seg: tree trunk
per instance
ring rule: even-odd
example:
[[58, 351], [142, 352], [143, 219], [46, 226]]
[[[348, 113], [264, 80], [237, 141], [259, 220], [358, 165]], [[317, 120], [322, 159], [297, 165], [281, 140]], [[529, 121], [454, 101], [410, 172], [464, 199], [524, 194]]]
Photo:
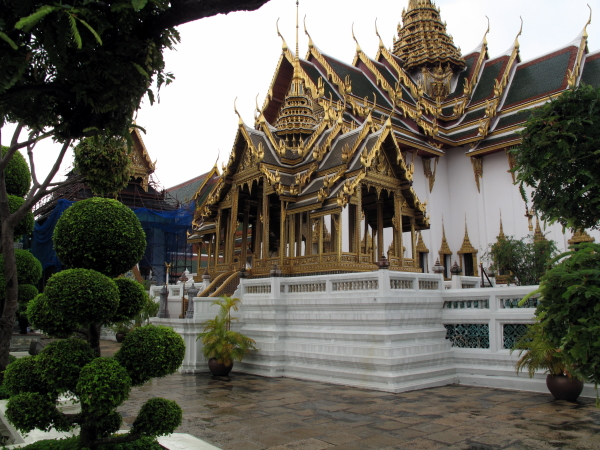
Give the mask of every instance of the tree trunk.
[[98, 440], [98, 431], [96, 426], [89, 423], [94, 423], [90, 416], [89, 411], [85, 411], [88, 409], [86, 405], [82, 403], [82, 415], [85, 419], [85, 423], [81, 424], [80, 433], [80, 447], [85, 448], [90, 448], [94, 442]]
[[92, 324], [89, 329], [90, 333], [89, 334], [89, 343], [93, 350], [97, 358], [101, 356], [100, 345], [100, 334], [101, 324]]
[[0, 239], [4, 261], [4, 277], [6, 281], [4, 296], [4, 300], [0, 306], [0, 372], [3, 372], [8, 364], [8, 359], [12, 334], [15, 321], [15, 317], [18, 305], [18, 283], [16, 269], [16, 261], [14, 247], [14, 230], [5, 212], [8, 212], [8, 205], [6, 193], [4, 186], [4, 176], [3, 171], [0, 171], [0, 191], [4, 189], [4, 192], [0, 192], [0, 216], [2, 220]]

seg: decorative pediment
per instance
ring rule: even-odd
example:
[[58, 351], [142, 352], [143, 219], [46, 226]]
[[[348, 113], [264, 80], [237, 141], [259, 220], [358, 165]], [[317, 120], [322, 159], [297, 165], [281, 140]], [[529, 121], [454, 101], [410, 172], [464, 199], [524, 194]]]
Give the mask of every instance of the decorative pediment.
[[150, 158], [141, 136], [140, 132], [137, 128], [132, 131], [133, 145], [130, 154], [130, 158], [132, 163], [131, 176], [135, 179], [139, 178], [142, 180], [141, 185], [146, 192], [148, 189], [149, 177], [155, 170], [155, 162], [152, 162]]

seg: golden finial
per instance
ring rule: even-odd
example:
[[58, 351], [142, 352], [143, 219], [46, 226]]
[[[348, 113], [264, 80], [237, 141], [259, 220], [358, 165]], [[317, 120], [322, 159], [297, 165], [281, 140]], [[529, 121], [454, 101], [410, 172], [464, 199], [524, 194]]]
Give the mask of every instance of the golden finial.
[[520, 46], [518, 39], [521, 35], [523, 30], [523, 20], [521, 16], [520, 15], [521, 25], [520, 29], [515, 39], [515, 43], [514, 44], [515, 48], [519, 48]]
[[534, 236], [534, 240], [536, 241], [540, 241], [545, 239], [545, 237], [541, 229], [540, 224], [539, 218], [536, 213], [536, 224]]
[[485, 32], [483, 41], [484, 45], [487, 45], [487, 36], [490, 31], [490, 21], [488, 16], [486, 14], [485, 18], [486, 17], [488, 24], [486, 32]]
[[299, 56], [299, 38], [298, 36], [299, 32], [299, 21], [298, 17], [299, 13], [299, 0], [296, 0], [296, 57], [298, 60]]
[[353, 39], [356, 43], [356, 50], [357, 52], [361, 52], [362, 51], [360, 46], [355, 36], [354, 29], [353, 30], [354, 23], [352, 23], [352, 37]]
[[285, 52], [288, 48], [287, 44], [278, 27], [279, 17], [276, 22], [276, 27], [278, 36], [282, 39], [282, 51]]
[[377, 17], [375, 20], [375, 29], [376, 35], [379, 39], [379, 46], [380, 48], [384, 48], [385, 47], [382, 40], [380, 35], [378, 31], [377, 24]]
[[314, 46], [314, 44], [310, 35], [307, 30], [306, 23], [306, 15], [304, 18], [304, 31], [307, 36], [309, 39], [309, 45], [308, 43], [309, 48], [315, 47]]
[[239, 118], [239, 120], [238, 124], [241, 125], [243, 124], [243, 120], [240, 114], [237, 109], [236, 103], [237, 99], [237, 96], [234, 101], [234, 110], [235, 114], [237, 114]]
[[587, 30], [587, 26], [591, 24], [592, 20], [592, 9], [590, 5], [588, 3], [587, 5], [590, 10], [590, 14], [589, 19], [584, 28], [583, 33], [584, 38], [586, 38], [588, 37]]
[[500, 229], [498, 237], [498, 239], [503, 239], [505, 238], [505, 234], [503, 230], [502, 215], [500, 210]]

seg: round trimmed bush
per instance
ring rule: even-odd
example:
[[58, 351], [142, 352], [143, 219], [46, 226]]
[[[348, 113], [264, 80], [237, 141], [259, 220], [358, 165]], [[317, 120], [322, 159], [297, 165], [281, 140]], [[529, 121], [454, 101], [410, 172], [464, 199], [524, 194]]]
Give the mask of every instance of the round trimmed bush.
[[82, 403], [87, 406], [86, 410], [93, 414], [102, 415], [106, 414], [117, 407], [127, 399], [131, 388], [131, 380], [126, 370], [113, 358], [100, 357], [93, 360], [82, 369], [77, 383], [76, 390]]
[[[30, 211], [26, 213], [26, 214], [17, 225], [14, 230], [14, 238], [15, 242], [19, 240], [24, 234], [32, 234], [34, 227], [34, 214]], [[9, 209], [11, 214], [15, 212], [22, 206], [25, 201], [24, 198], [15, 196], [13, 195], [9, 195], [8, 198]]]
[[8, 401], [6, 411], [6, 416], [11, 423], [19, 430], [25, 433], [37, 428], [46, 431], [50, 430], [55, 420], [58, 419], [59, 414], [54, 403], [45, 396], [38, 393], [27, 392], [11, 397]]
[[177, 371], [183, 360], [185, 352], [185, 345], [181, 336], [171, 329], [163, 326], [146, 325], [135, 329], [127, 335], [120, 349], [115, 355], [120, 364], [127, 369], [132, 381], [133, 386], [141, 385], [150, 379], [156, 377], [163, 377]]
[[99, 437], [107, 437], [119, 431], [122, 423], [122, 418], [121, 414], [116, 411], [113, 411], [109, 413], [102, 416], [96, 423], [96, 425]]
[[[15, 255], [18, 284], [34, 284], [41, 278], [42, 272], [42, 267], [40, 262], [27, 250], [19, 249], [15, 249]], [[0, 298], [4, 298], [5, 285], [6, 283], [4, 275], [4, 258], [2, 254], [0, 254]]]
[[119, 278], [114, 280], [117, 285], [119, 292], [119, 305], [116, 312], [111, 319], [114, 323], [130, 320], [140, 312], [144, 306], [148, 296], [142, 285], [138, 282], [134, 280], [126, 278]]
[[131, 172], [131, 163], [125, 140], [121, 137], [94, 136], [83, 139], [74, 149], [74, 155], [75, 169], [83, 176], [93, 192], [100, 195], [112, 195], [124, 189], [128, 184]]
[[7, 367], [4, 373], [4, 379], [3, 384], [11, 396], [29, 392], [43, 394], [46, 398], [50, 388], [44, 381], [40, 380], [36, 373], [37, 361], [37, 357], [31, 356], [26, 356], [10, 363]]
[[54, 342], [44, 348], [37, 357], [35, 370], [40, 379], [53, 390], [57, 395], [68, 391], [75, 392], [80, 373], [83, 367], [90, 363], [95, 357], [94, 353], [88, 342], [80, 339], [67, 339]]
[[36, 286], [29, 284], [19, 284], [18, 289], [18, 301], [20, 305], [25, 305], [39, 294], [39, 292]]
[[161, 398], [152, 398], [145, 403], [140, 410], [136, 419], [133, 424], [132, 432], [138, 432], [144, 435], [153, 436], [159, 436], [173, 433], [182, 421], [182, 408], [174, 401]]
[[143, 255], [146, 247], [145, 234], [138, 219], [130, 209], [116, 200], [94, 197], [76, 203], [66, 210], [58, 221], [54, 231], [53, 239], [56, 252], [59, 258], [66, 267], [92, 269], [111, 277], [115, 277], [126, 272], [139, 262]]
[[50, 307], [45, 294], [39, 294], [28, 303], [25, 315], [34, 328], [39, 329], [52, 336], [60, 338], [65, 338], [70, 336], [74, 329], [78, 328], [78, 323], [72, 317], [62, 314], [55, 309]]
[[69, 318], [81, 325], [87, 326], [91, 323], [107, 323], [117, 310], [119, 302], [119, 291], [115, 282], [107, 276], [93, 270], [83, 269], [68, 269], [55, 274], [49, 279], [44, 292], [49, 306], [59, 314]]
[[[18, 150], [13, 156], [7, 165], [4, 170], [5, 176], [5, 184], [8, 193], [19, 197], [25, 197], [25, 196], [29, 190], [31, 182], [31, 176], [28, 164], [22, 154]], [[8, 147], [2, 146], [1, 149], [2, 157], [8, 151]]]

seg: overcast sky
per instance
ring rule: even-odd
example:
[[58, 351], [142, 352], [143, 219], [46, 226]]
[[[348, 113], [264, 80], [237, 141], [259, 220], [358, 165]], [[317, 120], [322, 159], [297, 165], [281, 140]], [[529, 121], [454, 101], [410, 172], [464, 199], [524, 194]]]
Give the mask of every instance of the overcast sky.
[[[161, 91], [159, 104], [151, 106], [146, 101], [137, 116], [137, 123], [148, 131], [143, 137], [151, 158], [157, 161], [156, 177], [164, 187], [171, 187], [210, 170], [220, 152], [219, 165], [229, 157], [236, 131], [238, 120], [232, 108], [236, 97], [238, 110], [247, 124], [253, 125], [256, 94], [260, 107], [263, 103], [281, 53], [281, 40], [277, 35], [275, 25], [278, 17], [280, 30], [293, 51], [295, 43], [295, 0], [272, 0], [258, 11], [237, 13], [205, 19], [178, 27], [183, 39], [176, 51], [166, 53], [166, 69], [175, 73], [176, 81]], [[488, 37], [490, 57], [505, 53], [512, 45], [520, 27], [520, 15], [524, 20], [523, 33], [520, 39], [522, 60], [526, 61], [561, 48], [579, 36], [589, 17], [588, 2], [596, 16], [588, 28], [590, 52], [600, 51], [600, 0], [437, 0], [437, 4], [456, 45], [466, 54], [479, 45], [487, 27], [486, 14], [490, 20], [491, 30]], [[353, 22], [355, 34], [364, 52], [374, 58], [378, 49], [378, 41], [375, 35], [375, 22], [386, 46], [391, 46], [402, 11], [409, 0], [375, 0], [363, 1], [300, 0], [301, 23], [305, 14], [307, 27], [315, 44], [322, 52], [351, 63], [356, 52], [351, 30]], [[307, 39], [300, 24], [300, 56], [305, 57], [307, 50]], [[40, 147], [47, 158], [52, 159], [52, 145]], [[9, 135], [3, 131], [3, 144], [8, 144]], [[40, 167], [50, 163], [35, 163]]]

